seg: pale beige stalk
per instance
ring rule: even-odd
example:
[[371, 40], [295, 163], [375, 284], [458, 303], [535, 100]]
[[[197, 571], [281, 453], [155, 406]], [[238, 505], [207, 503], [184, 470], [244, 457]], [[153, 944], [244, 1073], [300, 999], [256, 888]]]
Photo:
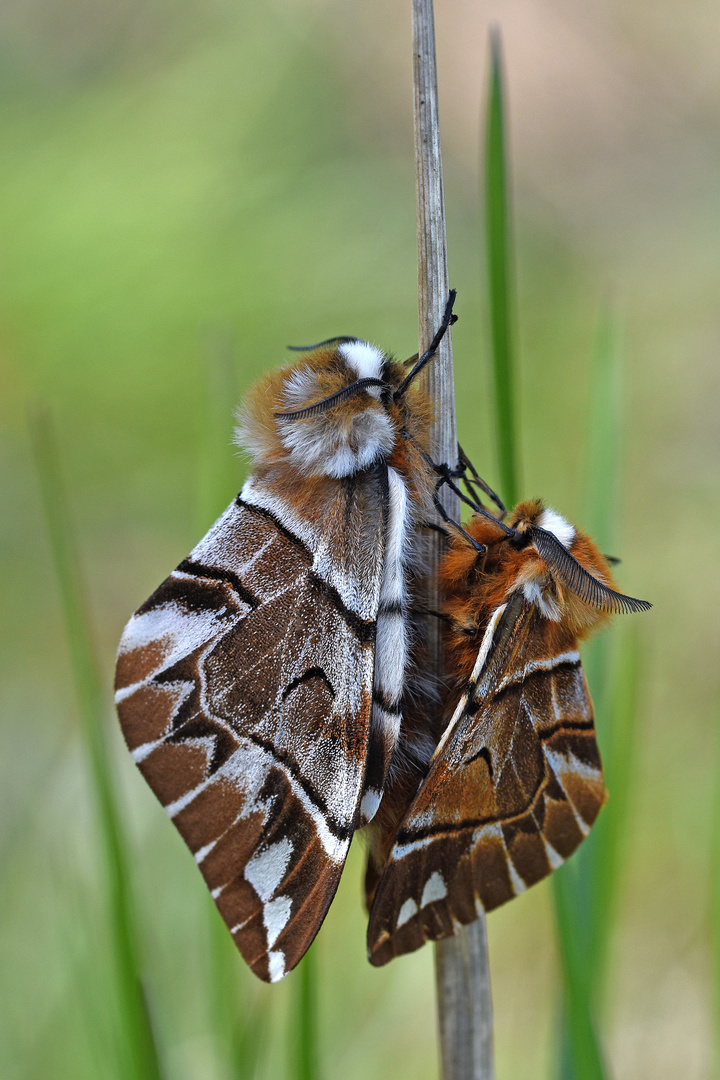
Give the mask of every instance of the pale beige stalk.
[[[419, 353], [427, 349], [442, 319], [449, 290], [443, 183], [438, 109], [433, 0], [412, 0], [418, 273]], [[492, 1044], [492, 1011], [485, 920], [482, 915], [473, 925], [459, 927], [455, 937], [435, 944], [440, 1050], [443, 1080], [492, 1080], [494, 1074]], [[434, 403], [434, 418], [431, 430], [431, 451], [435, 462], [457, 462], [457, 448], [451, 332], [447, 332], [439, 348], [437, 358], [426, 367], [422, 377]], [[429, 645], [437, 671], [442, 670], [442, 649], [438, 626], [432, 626], [433, 640]], [[457, 497], [445, 488], [443, 502], [450, 515], [458, 520], [461, 511]], [[442, 551], [440, 534], [432, 538], [431, 562], [436, 568]], [[431, 571], [427, 607], [437, 609], [435, 576]]]

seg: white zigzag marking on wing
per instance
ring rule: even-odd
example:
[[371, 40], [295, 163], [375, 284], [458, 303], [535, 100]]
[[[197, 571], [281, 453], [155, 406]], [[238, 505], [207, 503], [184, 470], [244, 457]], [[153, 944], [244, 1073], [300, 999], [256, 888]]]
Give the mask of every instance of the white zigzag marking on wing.
[[481, 826], [473, 832], [472, 841], [473, 846], [477, 845], [481, 840], [492, 837], [499, 839], [504, 843], [504, 838], [501, 825], [498, 822], [485, 824]]
[[[140, 614], [134, 614], [129, 621], [122, 636], [119, 647], [119, 655], [152, 644], [165, 643], [169, 650], [164, 656], [156, 671], [171, 666], [220, 631], [225, 632], [232, 623], [226, 618], [221, 618], [228, 609], [224, 608], [218, 611], [196, 610], [189, 612], [174, 600], [160, 605]], [[186, 576], [173, 572], [170, 577], [176, 578]], [[249, 612], [250, 605], [244, 605]]]
[[280, 896], [263, 904], [263, 920], [266, 931], [268, 949], [271, 949], [282, 931], [288, 923], [291, 915], [292, 901], [290, 897]]
[[505, 848], [510, 879], [515, 895], [518, 895], [526, 890], [527, 886], [517, 872], [513, 864], [512, 860], [507, 852], [507, 848]]
[[543, 657], [527, 663], [521, 671], [511, 671], [497, 686], [498, 692], [510, 685], [519, 684], [538, 671], [551, 671], [565, 663], [575, 663], [580, 661], [580, 653], [576, 650], [570, 650], [566, 652], [550, 657]]
[[290, 504], [279, 499], [260, 487], [256, 487], [251, 476], [246, 482], [241, 493], [241, 498], [249, 504], [269, 511], [307, 546], [313, 556], [313, 570], [336, 590], [347, 608], [364, 619], [370, 620], [376, 617], [379, 594], [379, 579], [373, 589], [369, 589], [352, 573], [346, 572], [338, 562], [335, 552], [333, 538], [323, 533], [324, 522], [313, 524], [294, 512]]
[[131, 751], [131, 755], [136, 765], [139, 764], [155, 749], [162, 744], [163, 740], [162, 738], [155, 741], [142, 744]]
[[268, 957], [268, 965], [270, 980], [272, 983], [280, 981], [285, 975], [285, 956], [283, 952], [278, 950], [278, 951], [269, 952]]
[[[483, 637], [476, 661], [471, 674], [470, 681], [477, 683], [487, 661], [498, 622], [506, 608], [507, 604], [502, 604], [492, 613], [485, 631]], [[463, 715], [469, 700], [469, 694], [465, 693], [461, 698], [433, 754], [431, 764], [438, 758]]]
[[293, 851], [292, 843], [288, 837], [283, 837], [274, 844], [254, 854], [245, 867], [244, 877], [252, 886], [260, 899], [265, 902], [271, 899], [284, 877]]
[[581, 761], [572, 754], [566, 756], [546, 746], [545, 753], [558, 779], [562, 785], [564, 774], [571, 773], [589, 781], [597, 781], [601, 775], [598, 769]]
[[587, 836], [590, 828], [578, 813], [564, 783], [564, 774], [571, 773], [591, 782], [596, 782], [602, 778], [599, 770], [580, 761], [574, 755], [564, 756], [546, 746], [545, 753], [549, 763], [558, 781], [565, 792], [568, 803], [572, 810], [579, 828], [583, 836]]
[[430, 904], [446, 897], [448, 893], [446, 884], [442, 876], [438, 871], [434, 871], [427, 880], [423, 889], [420, 904], [421, 910]]
[[[258, 798], [269, 768], [283, 768], [269, 752], [243, 739], [239, 747], [216, 772], [165, 808], [169, 816], [173, 818], [216, 780], [225, 779], [235, 782], [245, 795], [245, 802], [239, 818], [244, 818], [255, 812], [263, 812], [267, 819], [269, 806]], [[304, 790], [289, 772], [284, 773], [293, 791], [314, 823], [318, 837], [329, 859], [337, 865], [343, 862], [349, 844], [349, 840], [337, 838], [329, 829], [325, 817], [311, 801]], [[351, 818], [353, 807], [347, 815]]]
[[549, 842], [541, 832], [540, 834], [542, 838], [548, 860], [551, 867], [554, 870], [563, 864], [564, 859]]
[[[183, 740], [183, 745], [197, 747], [204, 750], [206, 757], [206, 768], [207, 768], [215, 752], [216, 744], [217, 741], [216, 736], [204, 736]], [[139, 764], [147, 758], [155, 749], [165, 744], [166, 735], [162, 736], [157, 740], [143, 744], [132, 751], [132, 757], [136, 764]]]
[[404, 844], [394, 845], [392, 851], [392, 857], [393, 861], [398, 861], [415, 851], [420, 850], [428, 846], [432, 843], [434, 838], [430, 836], [425, 837], [410, 841]]
[[412, 898], [408, 898], [404, 902], [399, 910], [396, 922], [396, 928], [399, 928], [407, 922], [419, 911], [416, 901]]
[[217, 844], [217, 838], [201, 848], [194, 853], [195, 862], [199, 865]]
[[263, 904], [263, 921], [266, 932], [268, 950], [270, 950], [291, 917], [292, 900], [286, 896], [274, 897], [275, 893], [285, 877], [289, 863], [293, 853], [293, 845], [288, 837], [283, 837], [277, 842], [254, 854], [245, 867], [244, 877], [252, 886]]

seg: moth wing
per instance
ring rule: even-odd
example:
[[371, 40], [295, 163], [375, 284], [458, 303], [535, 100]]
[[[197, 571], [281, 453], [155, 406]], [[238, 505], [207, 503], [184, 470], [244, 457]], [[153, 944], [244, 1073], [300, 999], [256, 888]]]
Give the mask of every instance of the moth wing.
[[487, 659], [468, 684], [416, 796], [397, 833], [373, 901], [368, 928], [369, 958], [377, 966], [426, 942], [452, 936], [458, 924], [472, 923], [481, 910], [490, 911], [551, 873], [579, 846], [606, 799], [590, 697], [574, 637], [539, 615], [535, 607], [517, 593], [499, 613]]
[[[314, 938], [336, 890], [355, 825], [364, 774], [372, 696], [375, 621], [382, 564], [382, 524], [378, 513], [353, 523], [373, 491], [359, 481], [325, 505], [319, 526], [291, 512], [259, 482], [251, 480], [207, 535], [130, 620], [120, 644], [116, 680], [116, 701], [124, 735], [136, 763], [190, 848], [241, 953], [258, 977], [275, 982], [299, 961]], [[347, 527], [338, 534], [336, 514]]]

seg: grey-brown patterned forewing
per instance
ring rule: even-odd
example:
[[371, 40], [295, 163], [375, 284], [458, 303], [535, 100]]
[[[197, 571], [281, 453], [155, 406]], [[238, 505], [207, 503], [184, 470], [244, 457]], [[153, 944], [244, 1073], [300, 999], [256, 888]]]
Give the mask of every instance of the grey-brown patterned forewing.
[[541, 616], [518, 592], [500, 612], [487, 659], [473, 675], [434, 756], [430, 769], [397, 833], [370, 912], [368, 946], [370, 961], [378, 966], [429, 941], [453, 935], [456, 925], [471, 923], [482, 909], [488, 912], [546, 876], [575, 850], [587, 833], [603, 803], [605, 794], [591, 703], [574, 635]]
[[[121, 642], [116, 676], [117, 704], [123, 731], [136, 763], [189, 846], [244, 958], [259, 977], [275, 982], [299, 961], [317, 932], [335, 892], [357, 818], [365, 768], [372, 697], [375, 621], [382, 564], [382, 519], [378, 514], [376, 535], [369, 535], [366, 514], [363, 535], [351, 528], [336, 543], [333, 565], [343, 567], [343, 582], [331, 581], [323, 571], [322, 537], [333, 512], [352, 524], [351, 492], [336, 484], [342, 506], [326, 506], [318, 527], [293, 515], [260, 484], [251, 482], [201, 542], [129, 621]], [[373, 483], [370, 476], [354, 485], [357, 500], [368, 497], [361, 487]]]

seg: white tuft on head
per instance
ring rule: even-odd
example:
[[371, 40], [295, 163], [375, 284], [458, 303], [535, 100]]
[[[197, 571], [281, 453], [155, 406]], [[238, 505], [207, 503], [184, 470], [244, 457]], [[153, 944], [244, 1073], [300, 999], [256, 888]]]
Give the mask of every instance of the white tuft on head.
[[374, 346], [366, 342], [360, 341], [342, 343], [338, 349], [339, 353], [348, 364], [356, 372], [359, 379], [366, 378], [382, 378], [382, 366], [384, 359], [384, 354]]
[[554, 510], [550, 508], [545, 508], [542, 513], [538, 521], [539, 527], [551, 533], [568, 549], [575, 538], [576, 532], [575, 527]]

